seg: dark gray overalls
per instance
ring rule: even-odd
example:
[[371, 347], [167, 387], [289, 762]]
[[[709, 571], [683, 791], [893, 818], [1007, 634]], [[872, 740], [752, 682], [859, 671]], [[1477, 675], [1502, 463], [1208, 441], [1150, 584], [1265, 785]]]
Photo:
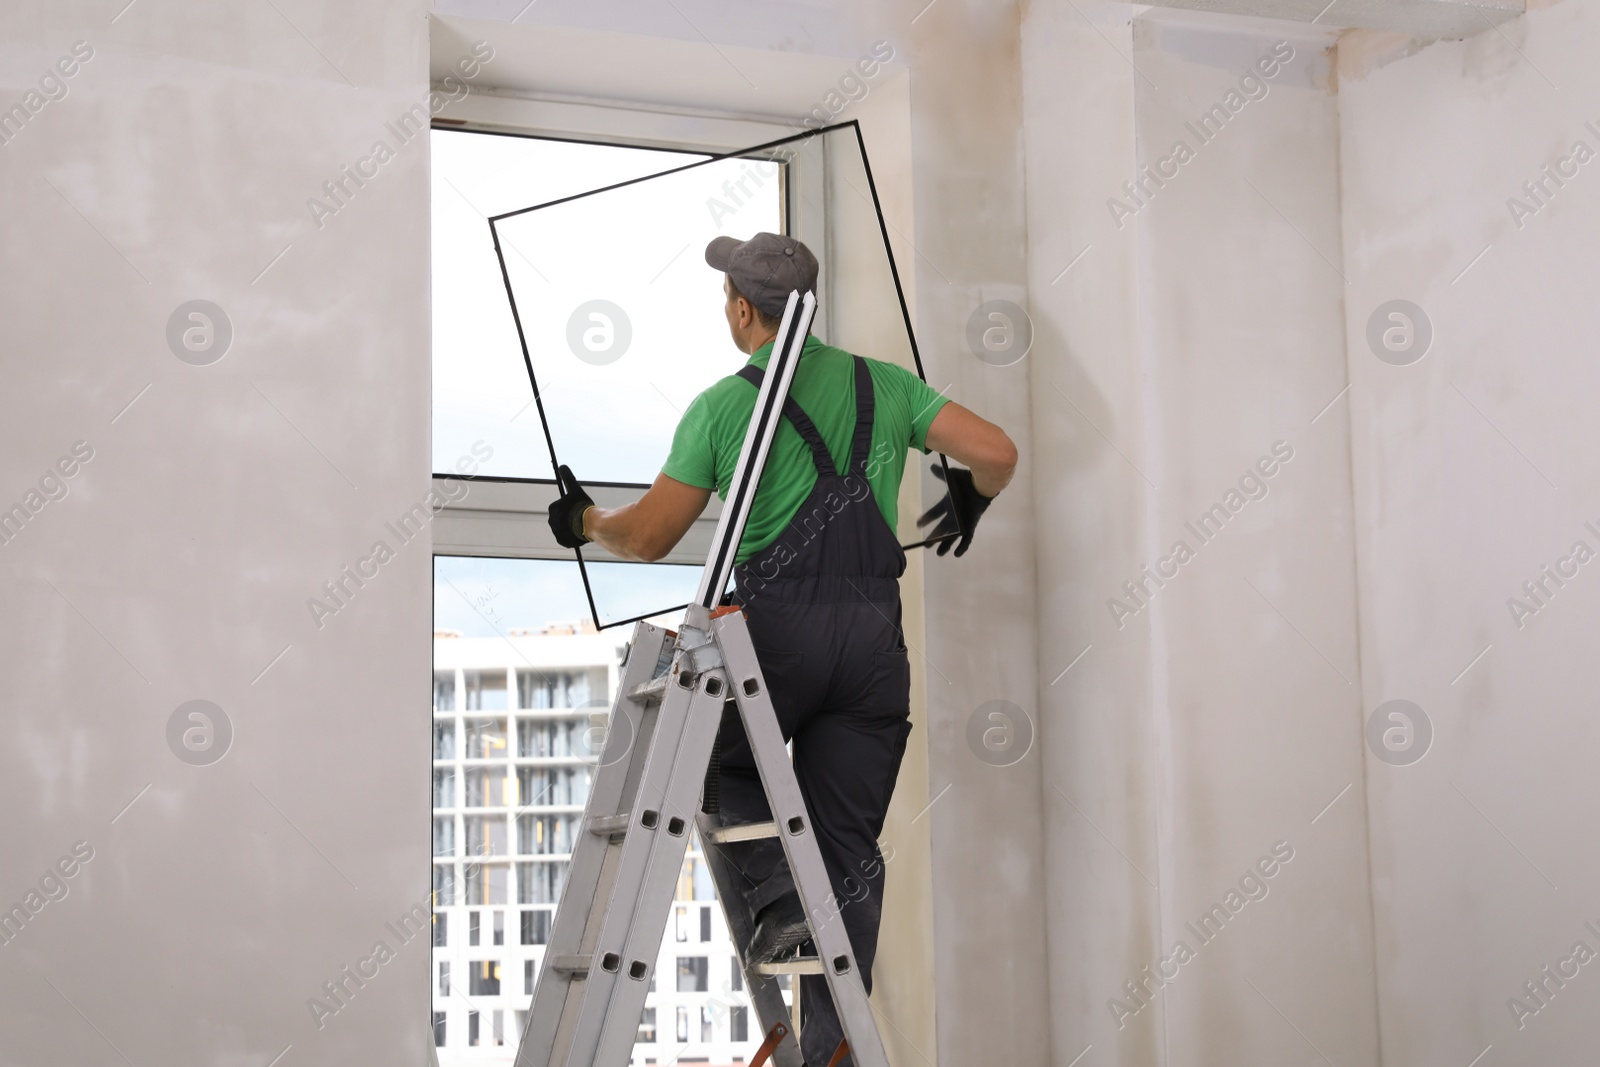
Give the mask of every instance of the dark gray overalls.
[[[785, 740], [792, 739], [794, 768], [830, 879], [838, 913], [826, 921], [843, 921], [868, 993], [881, 916], [884, 864], [877, 844], [909, 734], [909, 665], [902, 637], [898, 579], [905, 569], [906, 557], [871, 493], [866, 474], [873, 430], [874, 390], [866, 361], [854, 357], [856, 417], [847, 476], [838, 473], [818, 429], [790, 397], [783, 412], [810, 447], [819, 478], [780, 538], [735, 569], [737, 586], [727, 600], [744, 607], [752, 639]], [[771, 815], [738, 714], [729, 704], [720, 725], [719, 803], [726, 821], [767, 821]], [[729, 856], [747, 879], [745, 897], [755, 911], [795, 889], [779, 842], [768, 839], [732, 846]], [[827, 1065], [843, 1034], [823, 976], [802, 977], [802, 1051], [809, 1065]], [[764, 370], [748, 364], [737, 373], [759, 387]]]

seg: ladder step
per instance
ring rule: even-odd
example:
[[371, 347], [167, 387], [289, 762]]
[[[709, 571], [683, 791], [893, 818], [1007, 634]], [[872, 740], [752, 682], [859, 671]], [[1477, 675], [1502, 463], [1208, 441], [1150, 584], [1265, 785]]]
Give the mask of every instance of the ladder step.
[[716, 828], [705, 835], [714, 843], [718, 844], [778, 837], [777, 825], [775, 821], [753, 823], [733, 824]]
[[754, 969], [757, 973], [765, 976], [790, 975], [823, 974], [824, 970], [821, 960], [816, 957], [801, 957], [797, 958], [759, 964]]
[[596, 835], [609, 837], [625, 833], [632, 813], [623, 813], [615, 815], [594, 817], [588, 821], [587, 828], [589, 832]]
[[646, 682], [636, 685], [629, 693], [629, 698], [633, 701], [647, 705], [660, 703], [663, 699], [671, 674], [663, 674]]
[[551, 969], [555, 972], [581, 978], [587, 977], [591, 964], [591, 957], [586, 955], [565, 954], [551, 956], [549, 960]]

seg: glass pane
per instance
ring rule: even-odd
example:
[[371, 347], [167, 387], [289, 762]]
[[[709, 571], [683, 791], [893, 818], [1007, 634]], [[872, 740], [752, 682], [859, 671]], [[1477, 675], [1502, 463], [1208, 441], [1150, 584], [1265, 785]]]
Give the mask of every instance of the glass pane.
[[[593, 639], [595, 631], [581, 575], [574, 561], [439, 556], [435, 558], [435, 608], [437, 629], [452, 631], [462, 639], [503, 638], [489, 663], [510, 664], [530, 675], [526, 701], [518, 690], [518, 705], [523, 708], [538, 708], [538, 700], [555, 700], [555, 691], [538, 681], [538, 675], [552, 671], [561, 660], [542, 661], [543, 650], [563, 647], [557, 639]], [[603, 625], [654, 612], [653, 621], [670, 626], [680, 615], [676, 609], [694, 597], [702, 567], [689, 565], [606, 562], [586, 564]], [[612, 702], [601, 673], [619, 663], [616, 655], [589, 665], [589, 695], [582, 703], [571, 703], [580, 694], [582, 682], [564, 681], [562, 698], [570, 708], [586, 705], [608, 708]], [[626, 627], [606, 631], [596, 650], [603, 645], [619, 651], [628, 638]], [[495, 616], [487, 616], [476, 608], [476, 600], [490, 587], [497, 591]], [[438, 637], [439, 641], [456, 641], [457, 637]], [[499, 671], [503, 687], [505, 670]]]
[[466, 903], [471, 905], [507, 904], [508, 866], [503, 863], [470, 863], [465, 866], [466, 886]]
[[[683, 408], [701, 388], [738, 368], [745, 358], [733, 345], [724, 316], [723, 275], [704, 263], [703, 248], [718, 235], [782, 231], [782, 165], [770, 159], [729, 158], [517, 215], [497, 223], [502, 240], [526, 255], [507, 254], [506, 266], [556, 450], [582, 480], [650, 483], [658, 472]], [[527, 198], [520, 207], [541, 203]]]
[[526, 855], [570, 854], [580, 823], [580, 817], [575, 815], [523, 815], [518, 817], [518, 854]]
[[433, 850], [436, 857], [453, 857], [455, 853], [455, 836], [454, 831], [455, 821], [453, 815], [434, 818]]
[[518, 701], [518, 707], [522, 709], [545, 709], [580, 708], [590, 703], [592, 693], [604, 688], [603, 673], [597, 686], [594, 671], [546, 670], [527, 668], [516, 670]]
[[454, 808], [457, 802], [456, 793], [456, 776], [453, 770], [435, 770], [434, 775], [433, 804], [436, 809], [442, 809]]
[[[507, 742], [507, 719], [502, 718], [466, 718], [464, 724], [466, 741], [464, 755], [465, 759], [487, 759], [504, 758], [508, 755]], [[500, 676], [503, 684], [505, 673], [501, 671]]]
[[506, 686], [507, 676], [504, 669], [470, 670], [463, 672], [463, 681], [466, 710], [504, 710], [509, 706]]
[[448, 760], [455, 758], [456, 744], [456, 721], [453, 717], [435, 722], [434, 731], [434, 760]]
[[682, 992], [705, 992], [708, 988], [708, 959], [702, 955], [693, 957], [678, 957], [677, 962], [677, 991]]
[[[476, 467], [476, 474], [552, 478], [539, 420], [528, 406], [532, 397], [486, 217], [671, 168], [705, 156], [673, 152], [436, 129], [430, 137], [433, 179], [432, 288], [434, 367], [434, 471], [452, 473], [462, 456], [475, 461], [474, 443], [484, 442], [493, 456]], [[560, 274], [563, 253], [502, 235], [507, 259], [532, 276]]]
[[434, 686], [434, 706], [436, 710], [445, 711], [455, 710], [455, 676], [453, 671], [441, 671], [435, 673]]
[[566, 864], [553, 862], [529, 862], [518, 864], [518, 903], [533, 904], [557, 904], [564, 879]]
[[509, 775], [502, 767], [472, 767], [467, 769], [464, 774], [466, 788], [463, 806], [469, 808], [516, 806], [517, 780]]
[[520, 943], [524, 945], [542, 945], [548, 942], [553, 913], [546, 910], [525, 910], [520, 913]]
[[[587, 800], [590, 779], [588, 767], [523, 767], [518, 769], [518, 789], [522, 806], [582, 806]], [[542, 728], [551, 724], [540, 723], [532, 724]]]
[[499, 965], [495, 961], [473, 961], [470, 970], [469, 994], [475, 996], [496, 996], [500, 993]]
[[[518, 756], [542, 758], [573, 755], [572, 739], [582, 725], [574, 720], [552, 720], [521, 720], [518, 725]], [[529, 789], [525, 784], [522, 795], [531, 797], [539, 794], [539, 788]]]
[[[456, 901], [456, 891], [457, 883], [454, 864], [436, 864], [433, 869], [434, 881], [434, 903], [436, 909], [454, 905]], [[436, 916], [436, 918], [447, 918], [447, 916]]]
[[463, 818], [466, 855], [471, 856], [502, 856], [507, 854], [508, 835], [506, 819], [502, 816], [469, 815]]

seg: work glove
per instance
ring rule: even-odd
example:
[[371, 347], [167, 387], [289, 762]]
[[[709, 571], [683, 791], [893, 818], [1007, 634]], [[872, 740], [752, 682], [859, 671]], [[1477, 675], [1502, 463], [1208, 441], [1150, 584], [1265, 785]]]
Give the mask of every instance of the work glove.
[[[930, 538], [947, 537], [937, 545], [936, 554], [943, 557], [955, 542], [955, 557], [961, 557], [969, 547], [978, 520], [991, 503], [992, 498], [984, 496], [976, 490], [970, 470], [951, 466], [947, 483], [948, 494], [919, 518], [916, 524], [921, 527], [937, 520], [937, 524], [930, 534]], [[946, 481], [944, 465], [934, 466], [933, 475], [941, 481]], [[948, 537], [959, 532], [961, 536], [958, 544]]]
[[557, 486], [562, 495], [549, 507], [548, 518], [550, 527], [557, 541], [562, 547], [575, 549], [591, 541], [583, 532], [583, 517], [586, 510], [594, 505], [594, 501], [579, 484], [568, 466], [564, 464], [558, 468]]

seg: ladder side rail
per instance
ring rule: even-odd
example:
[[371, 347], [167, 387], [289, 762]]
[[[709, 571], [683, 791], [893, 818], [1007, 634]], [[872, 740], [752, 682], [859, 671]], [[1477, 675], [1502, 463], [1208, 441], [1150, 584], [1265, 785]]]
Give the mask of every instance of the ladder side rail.
[[628, 783], [634, 763], [643, 763], [643, 754], [648, 752], [647, 730], [655, 711], [629, 698], [634, 687], [649, 680], [657, 666], [662, 648], [674, 638], [668, 630], [645, 622], [636, 623], [628, 660], [622, 668], [602, 756], [594, 770], [585, 812], [542, 961], [514, 1067], [547, 1067], [567, 997], [572, 993], [573, 975], [556, 971], [552, 965], [557, 956], [578, 953], [592, 920], [593, 906], [616, 864], [611, 855], [619, 849], [612, 841], [587, 832], [591, 819], [629, 810]]
[[[652, 698], [633, 704], [641, 711], [627, 765], [627, 771], [620, 800], [611, 810], [617, 813], [631, 811], [645, 762], [635, 757], [640, 752], [647, 752], [651, 746], [658, 719], [656, 711], [659, 706], [659, 698]], [[646, 682], [661, 676], [670, 674], [672, 661], [676, 655], [677, 634], [663, 628], [651, 627], [662, 631], [662, 643], [655, 648], [655, 664], [643, 675]], [[634, 687], [631, 683], [627, 690], [631, 694]]]
[[[790, 1011], [783, 999], [782, 990], [776, 978], [761, 974], [754, 968], [745, 967], [742, 947], [748, 944], [754, 928], [754, 916], [744, 902], [737, 879], [741, 877], [722, 845], [715, 843], [709, 835], [719, 825], [714, 817], [702, 813], [697, 820], [702, 850], [711, 873], [717, 896], [729, 928], [730, 938], [741, 951], [736, 963], [743, 976], [746, 994], [754, 1008], [761, 1035], [769, 1034], [776, 1023], [790, 1024]], [[771, 1061], [776, 1067], [806, 1067], [791, 1025], [790, 1030], [774, 1052]]]
[[592, 819], [630, 812], [643, 766], [642, 753], [647, 753], [656, 719], [655, 702], [635, 699], [632, 694], [636, 687], [651, 680], [661, 661], [663, 650], [671, 651], [677, 636], [665, 628], [642, 621], [636, 624], [627, 662], [619, 674], [618, 691], [607, 727], [604, 747], [595, 766], [584, 817], [585, 828]]
[[[638, 906], [656, 838], [668, 834], [672, 819], [681, 817], [662, 808], [678, 758], [691, 704], [700, 689], [700, 680], [686, 668], [687, 657], [681, 650], [675, 657], [664, 696], [657, 711], [656, 737], [642, 757], [646, 762], [615, 862], [615, 876], [601, 908], [597, 897], [591, 908], [591, 921], [598, 921], [598, 936], [584, 948], [591, 961], [577, 999], [566, 1007], [563, 1022], [565, 1036], [555, 1042], [549, 1064], [593, 1066], [594, 1012], [604, 1013], [617, 972], [621, 970], [621, 955]], [[608, 971], [604, 965], [614, 953], [618, 971]]]
[[[673, 775], [661, 799], [663, 824], [668, 831], [655, 835], [643, 885], [623, 943], [621, 965], [615, 975], [605, 975], [612, 987], [606, 1004], [593, 995], [585, 1009], [596, 1008], [592, 1021], [597, 1042], [592, 1058], [570, 1058], [567, 1067], [626, 1067], [648, 992], [649, 979], [658, 958], [695, 819], [698, 814], [705, 773], [727, 695], [726, 673], [718, 668], [701, 673], [688, 713], [682, 743], [673, 767]], [[679, 833], [672, 834], [672, 819], [680, 819]], [[587, 1036], [580, 1021], [580, 1041]]]
[[[583, 834], [558, 914], [564, 949], [575, 946], [577, 952], [558, 952], [552, 934], [516, 1067], [595, 1067], [602, 1036], [619, 1050], [617, 1064], [626, 1063], [647, 988], [642, 977], [629, 982], [622, 1003], [612, 1004], [621, 972], [653, 969], [687, 839], [726, 693], [726, 673], [714, 670], [722, 655], [707, 663], [678, 636], [668, 686], [653, 715], [641, 710], [637, 740], [620, 787], [610, 784], [616, 775], [606, 775], [608, 793], [617, 788], [617, 801], [631, 797], [628, 826], [620, 844]], [[696, 630], [705, 631], [707, 610], [718, 602], [731, 576], [734, 558], [790, 385], [816, 310], [815, 294], [791, 292], [746, 437], [695, 602], [688, 611]], [[559, 970], [551, 965], [556, 957], [588, 957], [586, 971]], [[660, 853], [662, 833], [675, 818], [684, 831]], [[656, 919], [640, 919], [646, 897], [653, 904], [664, 890]], [[612, 712], [623, 712], [634, 684], [629, 681]], [[706, 690], [711, 676], [722, 678], [722, 698]], [[601, 811], [592, 792], [584, 823]], [[715, 706], [701, 711], [695, 705], [713, 696]], [[574, 879], [581, 851], [584, 880]], [[653, 927], [653, 945], [638, 942]], [[569, 899], [574, 917], [561, 923]], [[668, 806], [679, 794], [689, 799]], [[616, 1008], [626, 1022], [615, 1022]]]
[[798, 892], [812, 930], [814, 944], [856, 1067], [888, 1067], [888, 1062], [847, 933], [838, 918], [838, 909], [809, 814], [805, 806], [742, 612], [733, 612], [713, 620], [711, 626], [725, 658], [728, 678]]
[[816, 296], [808, 292], [802, 298], [797, 290], [791, 292], [785, 310], [730, 485], [726, 502], [713, 535], [711, 551], [696, 595], [696, 603], [707, 609], [717, 606], [732, 573], [734, 557], [743, 534], [779, 420], [816, 308]]

